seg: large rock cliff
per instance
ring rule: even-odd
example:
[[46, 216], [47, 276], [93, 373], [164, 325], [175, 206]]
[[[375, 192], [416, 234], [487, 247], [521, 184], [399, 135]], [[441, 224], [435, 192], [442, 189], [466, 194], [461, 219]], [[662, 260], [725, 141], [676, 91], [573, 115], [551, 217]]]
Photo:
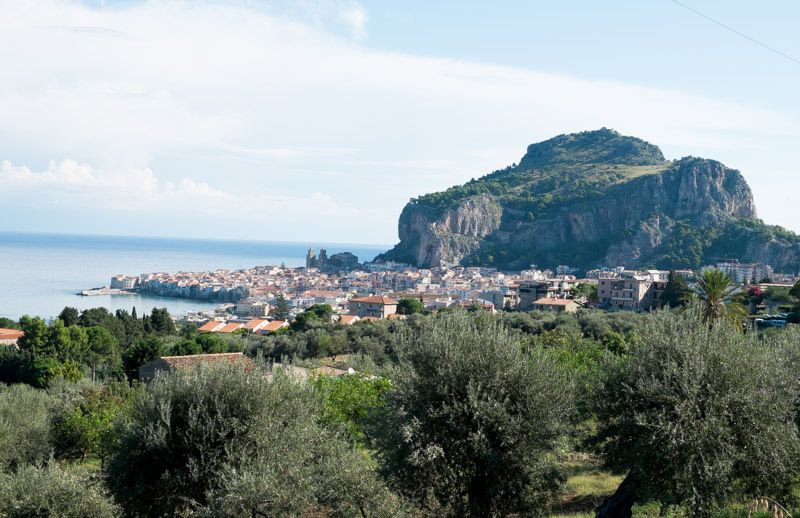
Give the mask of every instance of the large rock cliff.
[[713, 160], [690, 157], [668, 162], [657, 147], [639, 139], [623, 136], [609, 129], [560, 136], [531, 146], [519, 163], [466, 184], [414, 199], [403, 209], [399, 222], [400, 243], [382, 257], [426, 267], [445, 264], [488, 265], [517, 270], [535, 264], [545, 267], [566, 264], [584, 269], [607, 265], [675, 267], [696, 267], [721, 257], [768, 263], [779, 269], [797, 270], [800, 257], [800, 237], [778, 227], [770, 227], [758, 220], [751, 192], [741, 173]]

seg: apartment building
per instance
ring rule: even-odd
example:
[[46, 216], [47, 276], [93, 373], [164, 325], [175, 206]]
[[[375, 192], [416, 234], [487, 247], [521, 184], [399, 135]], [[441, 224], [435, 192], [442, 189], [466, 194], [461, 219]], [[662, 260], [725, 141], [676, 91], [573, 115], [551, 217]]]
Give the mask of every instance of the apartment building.
[[360, 317], [360, 318], [371, 317], [382, 319], [397, 312], [398, 301], [386, 296], [375, 295], [374, 296], [354, 298], [349, 301], [348, 305], [349, 313]]
[[658, 270], [649, 270], [644, 272], [626, 271], [618, 276], [609, 275], [598, 279], [598, 306], [605, 309], [636, 311], [648, 311], [659, 308], [661, 296], [667, 283], [669, 272]]

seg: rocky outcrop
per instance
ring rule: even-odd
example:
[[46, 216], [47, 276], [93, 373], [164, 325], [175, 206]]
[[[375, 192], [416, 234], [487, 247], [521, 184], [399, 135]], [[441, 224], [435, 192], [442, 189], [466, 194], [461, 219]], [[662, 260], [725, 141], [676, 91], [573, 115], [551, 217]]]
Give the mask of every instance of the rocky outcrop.
[[661, 267], [694, 266], [700, 257], [695, 254], [685, 259], [680, 248], [694, 230], [703, 230], [709, 238], [703, 242], [703, 253], [714, 251], [713, 239], [724, 235], [728, 247], [732, 239], [740, 260], [764, 262], [779, 268], [797, 264], [800, 251], [797, 238], [786, 232], [781, 238], [758, 232], [741, 235], [741, 243], [724, 232], [731, 222], [742, 221], [758, 221], [752, 193], [741, 173], [716, 161], [692, 157], [666, 162], [656, 146], [607, 130], [563, 136], [530, 146], [520, 164], [457, 188], [413, 200], [404, 208], [399, 221], [400, 243], [383, 257], [426, 267], [455, 263], [492, 265], [508, 269], [522, 269], [534, 263], [543, 266], [566, 264], [583, 268], [623, 264], [630, 267], [653, 263]]
[[437, 217], [432, 209], [420, 204], [410, 203], [404, 209], [400, 217], [399, 232], [401, 243], [395, 250], [395, 255], [403, 261], [421, 265], [433, 265], [456, 263], [462, 258], [478, 250], [483, 239], [499, 228], [502, 215], [502, 206], [488, 196], [477, 196], [465, 200], [455, 208], [446, 211]]

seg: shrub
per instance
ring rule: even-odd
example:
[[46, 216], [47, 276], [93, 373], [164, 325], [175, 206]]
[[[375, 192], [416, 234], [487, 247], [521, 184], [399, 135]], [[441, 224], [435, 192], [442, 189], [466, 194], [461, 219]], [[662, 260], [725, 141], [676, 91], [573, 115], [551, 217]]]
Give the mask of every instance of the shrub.
[[50, 517], [69, 518], [108, 518], [120, 516], [120, 510], [112, 501], [98, 481], [90, 481], [62, 469], [55, 464], [45, 467], [23, 466], [13, 475], [6, 474], [0, 475], [0, 515], [9, 518]]
[[455, 311], [428, 321], [415, 333], [406, 336], [400, 348], [400, 364], [389, 372], [393, 387], [386, 395], [385, 411], [374, 431], [383, 470], [393, 485], [411, 498], [429, 507], [430, 511], [441, 515], [484, 516], [514, 513], [543, 514], [551, 499], [562, 487], [563, 479], [555, 464], [557, 446], [572, 413], [572, 387], [564, 371], [550, 354], [536, 347], [524, 350], [521, 342], [496, 322], [480, 323], [462, 311]]
[[365, 441], [364, 426], [368, 417], [383, 405], [385, 392], [391, 388], [390, 382], [384, 378], [368, 377], [355, 374], [339, 377], [320, 376], [311, 382], [324, 395], [326, 402], [324, 415], [327, 420], [344, 425], [351, 439], [358, 441]]
[[663, 312], [648, 320], [641, 333], [642, 343], [633, 347], [627, 359], [610, 372], [598, 399], [597, 409], [601, 424], [600, 433], [609, 464], [629, 473], [624, 486], [635, 489], [636, 497], [655, 496], [662, 502], [682, 504], [695, 517], [710, 516], [714, 509], [734, 496], [783, 495], [798, 472], [800, 441], [796, 423], [797, 380], [782, 348], [758, 339], [754, 334], [744, 335], [724, 319], [709, 326], [699, 306], [695, 305], [683, 313]]
[[15, 385], [0, 391], [0, 471], [11, 472], [26, 464], [40, 465], [46, 462], [52, 454], [50, 443], [50, 410], [51, 399], [46, 392], [24, 385]]
[[130, 421], [120, 432], [117, 449], [109, 461], [109, 480], [112, 491], [129, 514], [150, 516], [173, 515], [195, 511], [212, 515], [239, 516], [298, 514], [318, 506], [353, 511], [362, 505], [368, 508], [377, 501], [391, 501], [363, 457], [351, 451], [340, 431], [321, 424], [325, 404], [312, 387], [294, 381], [277, 372], [271, 382], [259, 368], [248, 373], [238, 366], [220, 367], [205, 366], [188, 373], [178, 373], [157, 378], [151, 387], [134, 398]]
[[122, 412], [126, 403], [124, 396], [115, 393], [111, 386], [86, 385], [78, 386], [73, 395], [65, 391], [61, 401], [54, 412], [52, 430], [56, 458], [84, 460], [87, 454], [94, 454], [104, 462], [115, 440], [115, 421]]

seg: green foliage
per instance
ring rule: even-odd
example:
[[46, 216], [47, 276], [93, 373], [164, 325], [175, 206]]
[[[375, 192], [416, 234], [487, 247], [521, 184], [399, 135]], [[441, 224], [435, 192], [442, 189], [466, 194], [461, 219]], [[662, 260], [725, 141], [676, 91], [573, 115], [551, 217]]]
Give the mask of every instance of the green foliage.
[[341, 354], [345, 351], [346, 343], [346, 336], [342, 334], [322, 334], [316, 342], [317, 355], [327, 355], [331, 360], [335, 360], [337, 355]]
[[0, 516], [11, 518], [51, 517], [68, 518], [113, 518], [121, 515], [120, 509], [114, 504], [101, 485], [59, 467], [55, 463], [45, 467], [23, 466], [15, 474], [0, 474]]
[[34, 356], [53, 354], [53, 348], [49, 343], [49, 330], [44, 320], [38, 317], [30, 317], [26, 315], [21, 318], [19, 322], [20, 328], [25, 334], [17, 341], [20, 350], [29, 352]]
[[276, 319], [285, 321], [288, 320], [290, 311], [290, 305], [281, 292], [276, 296], [275, 303], [272, 314]]
[[291, 323], [290, 328], [295, 331], [306, 331], [314, 327], [324, 323], [319, 317], [317, 313], [307, 310], [297, 315], [293, 322]]
[[366, 437], [364, 429], [368, 417], [383, 405], [385, 393], [391, 388], [391, 383], [387, 379], [376, 377], [369, 377], [356, 374], [338, 377], [320, 376], [310, 381], [324, 396], [326, 403], [324, 416], [327, 420], [344, 425], [349, 435], [354, 441], [365, 442]]
[[578, 284], [575, 290], [575, 298], [583, 298], [590, 301], [597, 301], [598, 297], [597, 292], [598, 288], [597, 284], [590, 282], [585, 282]]
[[19, 323], [18, 322], [5, 317], [0, 317], [0, 328], [13, 329], [20, 329]]
[[176, 330], [174, 322], [171, 317], [166, 308], [153, 308], [150, 317], [150, 324], [154, 332], [161, 335], [167, 335], [174, 334]]
[[414, 298], [401, 298], [398, 302], [397, 313], [403, 315], [408, 315], [420, 313], [424, 312], [424, 306], [422, 302], [418, 299]]
[[661, 265], [667, 265], [671, 268], [699, 268], [702, 264], [705, 251], [711, 245], [715, 232], [708, 228], [701, 228], [688, 221], [680, 220], [675, 222], [672, 234], [658, 249], [656, 262]]
[[791, 293], [791, 288], [772, 286], [763, 291], [763, 299], [773, 305], [791, 303], [795, 301], [795, 297]]
[[703, 272], [697, 282], [697, 296], [699, 300], [703, 318], [707, 322], [716, 322], [724, 320], [733, 324], [737, 327], [741, 327], [742, 321], [746, 314], [744, 306], [731, 300], [739, 288], [728, 275], [718, 269], [711, 269]]
[[150, 516], [179, 515], [192, 511], [209, 516], [253, 516], [296, 515], [321, 507], [350, 516], [361, 507], [371, 513], [373, 505], [380, 509], [392, 500], [362, 456], [352, 451], [338, 431], [322, 425], [324, 403], [312, 387], [292, 380], [277, 372], [271, 381], [259, 369], [249, 372], [235, 366], [211, 368], [201, 367], [191, 372], [161, 377], [146, 391], [134, 398], [130, 418], [121, 430], [118, 446], [109, 463], [109, 485], [129, 514]]
[[110, 388], [105, 386], [84, 385], [79, 388], [76, 398], [62, 402], [61, 407], [54, 414], [52, 432], [56, 458], [84, 460], [87, 455], [95, 455], [102, 460], [107, 457], [115, 441], [114, 422], [122, 412], [126, 403], [125, 399], [114, 393]]
[[417, 332], [408, 334], [402, 342], [399, 365], [390, 371], [392, 389], [387, 393], [382, 422], [374, 431], [380, 464], [394, 487], [439, 515], [486, 516], [514, 513], [543, 514], [552, 498], [561, 490], [563, 479], [554, 463], [557, 446], [572, 413], [571, 383], [563, 369], [547, 354], [539, 348], [524, 350], [518, 339], [496, 323], [478, 325], [474, 319], [460, 311], [448, 313], [422, 324]]
[[[157, 336], [173, 336], [176, 331], [174, 324], [166, 309], [154, 309], [150, 315], [139, 319], [134, 315], [120, 309], [113, 315], [104, 308], [94, 308], [78, 313], [75, 308], [66, 307], [57, 319], [48, 326], [42, 318], [25, 316], [20, 319], [19, 326], [26, 334], [18, 341], [19, 354], [7, 352], [0, 354], [0, 382], [24, 382], [39, 387], [46, 387], [54, 378], [77, 380], [89, 373], [93, 381], [119, 378], [125, 373], [135, 378], [139, 363], [150, 360], [160, 354], [161, 347], [153, 347]], [[226, 350], [230, 348], [227, 343], [222, 349]], [[155, 348], [160, 352], [154, 355]]]
[[669, 274], [668, 281], [661, 295], [661, 301], [663, 305], [673, 308], [684, 306], [690, 299], [692, 295], [692, 291], [688, 286], [683, 276], [679, 275], [673, 270]]
[[799, 281], [789, 290], [789, 295], [795, 298], [796, 299], [800, 299], [800, 281]]
[[328, 304], [314, 304], [306, 309], [304, 313], [310, 313], [316, 315], [317, 318], [322, 321], [329, 322], [333, 314], [333, 308]]
[[92, 379], [95, 380], [98, 369], [104, 370], [106, 374], [120, 369], [121, 365], [121, 359], [117, 350], [118, 342], [116, 338], [106, 329], [102, 327], [96, 326], [87, 329], [87, 349], [85, 359], [91, 367], [92, 371]]
[[624, 362], [609, 368], [604, 388], [597, 396], [597, 412], [601, 423], [599, 436], [610, 465], [629, 474], [638, 485], [640, 497], [653, 496], [665, 503], [681, 503], [696, 517], [709, 516], [717, 506], [738, 495], [782, 495], [798, 474], [800, 441], [795, 421], [798, 386], [793, 370], [781, 348], [762, 342], [753, 334], [744, 335], [719, 320], [709, 327], [703, 306], [696, 304], [683, 313], [661, 312], [646, 321], [641, 331], [642, 343], [633, 348]]
[[80, 317], [80, 313], [77, 308], [71, 307], [65, 307], [57, 317], [63, 322], [65, 326], [77, 325]]
[[16, 385], [0, 390], [0, 472], [13, 472], [25, 464], [40, 465], [48, 460], [52, 452], [49, 439], [50, 433], [50, 418], [49, 411], [52, 401], [48, 394], [25, 385]]
[[163, 342], [157, 337], [154, 336], [143, 340], [136, 343], [123, 353], [122, 359], [126, 374], [131, 378], [138, 378], [138, 369], [141, 365], [161, 356], [163, 352]]

